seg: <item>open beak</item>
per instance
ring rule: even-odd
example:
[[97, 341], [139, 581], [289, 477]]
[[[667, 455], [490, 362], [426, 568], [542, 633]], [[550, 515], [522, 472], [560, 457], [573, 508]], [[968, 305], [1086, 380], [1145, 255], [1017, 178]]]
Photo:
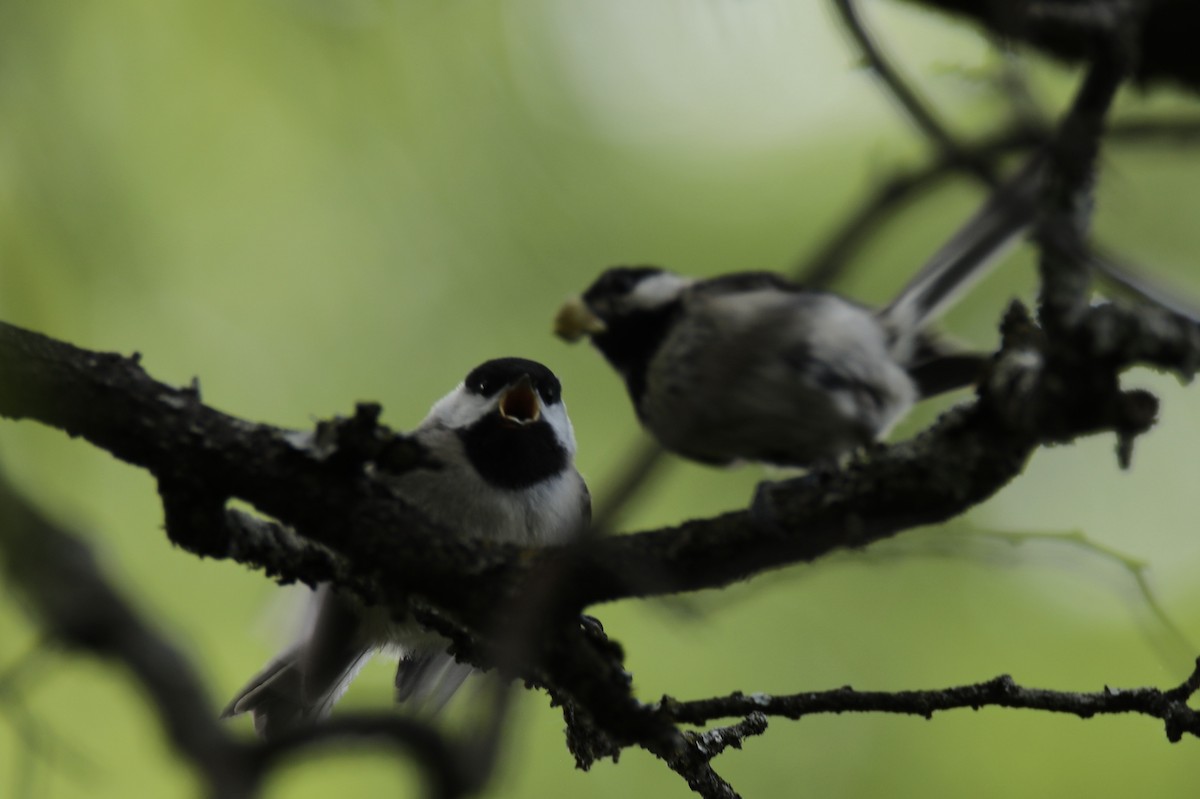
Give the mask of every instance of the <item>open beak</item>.
[[502, 418], [520, 425], [536, 422], [540, 417], [540, 403], [535, 389], [529, 376], [524, 374], [515, 384], [504, 390], [499, 403], [499, 410]]
[[602, 333], [607, 329], [605, 323], [589, 309], [580, 297], [573, 297], [565, 302], [558, 311], [554, 320], [554, 332], [560, 337], [569, 342], [576, 342], [585, 335], [590, 335]]

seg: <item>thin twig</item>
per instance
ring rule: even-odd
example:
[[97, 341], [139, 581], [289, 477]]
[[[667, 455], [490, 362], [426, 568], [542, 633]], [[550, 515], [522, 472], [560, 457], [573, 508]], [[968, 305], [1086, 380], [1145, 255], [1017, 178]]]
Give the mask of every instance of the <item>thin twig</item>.
[[951, 529], [943, 528], [931, 532], [919, 547], [908, 546], [901, 548], [874, 548], [854, 555], [859, 560], [891, 560], [908, 556], [941, 556], [957, 558], [979, 554], [970, 548], [972, 540], [989, 539], [1013, 548], [1045, 543], [1063, 544], [1115, 564], [1130, 577], [1142, 602], [1173, 642], [1178, 654], [1199, 651], [1179, 625], [1172, 619], [1153, 588], [1149, 575], [1150, 563], [1112, 547], [1093, 540], [1080, 530], [1058, 531], [1011, 531], [981, 528], [968, 523], [955, 523]]
[[654, 442], [643, 439], [630, 446], [626, 457], [607, 484], [603, 502], [599, 504], [592, 521], [592, 534], [603, 535], [612, 532], [620, 515], [645, 489], [666, 461], [664, 450]]
[[866, 28], [859, 16], [855, 0], [834, 0], [834, 4], [848, 31], [856, 41], [864, 57], [874, 72], [921, 132], [934, 143], [941, 157], [952, 163], [959, 169], [964, 169], [976, 175], [982, 181], [994, 186], [998, 183], [993, 167], [986, 159], [979, 158], [973, 151], [961, 147], [958, 141], [938, 119], [933, 111], [887, 59]]
[[[807, 256], [791, 269], [795, 280], [804, 286], [827, 287], [839, 278], [851, 260], [890, 219], [946, 181], [960, 174], [959, 163], [940, 154], [920, 167], [899, 172], [878, 184], [869, 197], [862, 202]], [[1200, 140], [1200, 119], [1134, 119], [1114, 122], [1107, 134], [1110, 141], [1133, 145], [1166, 142], [1193, 144]], [[1044, 146], [1048, 143], [1048, 133], [1040, 127], [1017, 126], [968, 145], [977, 158], [994, 164], [1003, 158]], [[1153, 290], [1145, 279], [1138, 279], [1136, 269], [1118, 267], [1106, 276], [1143, 296], [1149, 295]]]
[[1184, 734], [1200, 738], [1200, 712], [1190, 707], [1187, 702], [1200, 690], [1200, 662], [1198, 658], [1195, 669], [1183, 683], [1170, 689], [1146, 688], [1120, 689], [1108, 688], [1095, 692], [1067, 692], [1019, 686], [1008, 674], [984, 682], [941, 689], [919, 691], [877, 692], [858, 691], [850, 687], [782, 696], [736, 692], [727, 696], [682, 702], [665, 695], [658, 706], [661, 714], [678, 723], [702, 724], [721, 718], [744, 716], [754, 712], [796, 720], [816, 714], [862, 712], [914, 715], [929, 719], [937, 712], [953, 709], [995, 707], [1028, 709], [1072, 715], [1087, 719], [1097, 715], [1138, 714], [1163, 720], [1168, 741], [1178, 742]]
[[1033, 543], [1056, 542], [1068, 544], [1113, 562], [1130, 575], [1140, 596], [1152, 615], [1175, 642], [1178, 649], [1189, 652], [1197, 650], [1182, 629], [1171, 617], [1162, 604], [1150, 583], [1148, 572], [1151, 564], [1116, 549], [1092, 540], [1079, 530], [1059, 532], [1045, 531], [1008, 531], [967, 528], [964, 532], [972, 535], [992, 538], [1016, 546]]

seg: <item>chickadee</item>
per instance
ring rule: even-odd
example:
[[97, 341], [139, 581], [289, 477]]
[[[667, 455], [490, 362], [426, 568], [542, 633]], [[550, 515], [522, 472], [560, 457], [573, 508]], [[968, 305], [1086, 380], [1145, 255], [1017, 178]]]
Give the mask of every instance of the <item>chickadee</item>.
[[[431, 464], [394, 477], [394, 485], [401, 496], [430, 520], [457, 534], [525, 545], [552, 545], [582, 534], [591, 519], [588, 487], [573, 465], [576, 444], [557, 377], [541, 363], [514, 357], [487, 361], [470, 372], [462, 383], [434, 405], [412, 436], [427, 449]], [[307, 630], [297, 643], [271, 662], [245, 686], [223, 711], [222, 718], [251, 711], [257, 732], [265, 738], [327, 715], [363, 664], [379, 649], [398, 648], [401, 657], [395, 680], [396, 699], [438, 709], [471, 673], [471, 667], [456, 662], [446, 650], [449, 642], [412, 621], [394, 622], [385, 609], [368, 607], [324, 584], [310, 599]]]
[[886, 307], [876, 312], [831, 293], [803, 289], [774, 274], [750, 272], [697, 280], [652, 267], [615, 267], [604, 272], [581, 296], [565, 302], [555, 320], [555, 333], [571, 342], [587, 335], [624, 380], [639, 419], [666, 449], [704, 463], [721, 464], [744, 459], [798, 467], [831, 461], [846, 452], [884, 436], [918, 399], [973, 383], [982, 365], [982, 356], [948, 352], [924, 328], [1032, 223], [1042, 166], [1035, 160], [989, 200]]

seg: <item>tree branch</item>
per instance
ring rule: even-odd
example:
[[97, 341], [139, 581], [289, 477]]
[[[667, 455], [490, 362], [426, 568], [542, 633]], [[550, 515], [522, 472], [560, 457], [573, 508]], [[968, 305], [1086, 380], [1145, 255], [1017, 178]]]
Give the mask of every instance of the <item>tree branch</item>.
[[[210, 409], [192, 395], [150, 380], [134, 360], [82, 350], [0, 323], [0, 415], [34, 418], [85, 438], [157, 474], [175, 473], [191, 485], [208, 479], [218, 493], [248, 501], [346, 560], [341, 566], [323, 548], [298, 547], [294, 538], [276, 530], [277, 539], [242, 539], [233, 526], [223, 525], [196, 549], [215, 557], [235, 556], [291, 579], [309, 581], [362, 579], [361, 591], [380, 573], [402, 578], [411, 591], [476, 619], [486, 619], [491, 599], [473, 603], [463, 582], [479, 579], [504, 595], [535, 569], [563, 557], [557, 549], [521, 553], [499, 545], [480, 546], [445, 535], [408, 509], [370, 469], [339, 467], [329, 453], [296, 444], [298, 433], [245, 422]], [[843, 473], [818, 472], [771, 488], [764, 497], [775, 506], [775, 517], [765, 526], [747, 510], [648, 532], [590, 542], [581, 560], [584, 573], [568, 599], [576, 605], [723, 585], [766, 569], [815, 558], [837, 547], [856, 546], [916, 524], [947, 519], [994, 492], [1017, 473], [1037, 442], [1150, 423], [1144, 407], [1104, 406], [1090, 390], [1077, 391], [1043, 372], [1045, 343], [1027, 329], [999, 357], [978, 404], [956, 409], [918, 439], [878, 450]], [[1195, 371], [1200, 344], [1196, 323], [1154, 308], [1127, 309], [1105, 304], [1090, 310], [1081, 324], [1087, 358], [1108, 374], [1142, 362], [1188, 375]], [[632, 593], [620, 576], [627, 561], [641, 563], [654, 582]], [[198, 533], [175, 530], [186, 547]], [[1074, 414], [1071, 409], [1095, 405], [1101, 408]], [[1027, 323], [1017, 317], [1008, 327], [1016, 329]]]
[[855, 40], [871, 68], [918, 129], [934, 144], [940, 157], [957, 169], [969, 171], [986, 184], [996, 186], [998, 182], [993, 165], [969, 148], [962, 147], [957, 140], [937, 117], [932, 109], [899, 74], [884, 55], [861, 20], [855, 0], [834, 0], [834, 5], [851, 35]]
[[1084, 312], [1089, 301], [1091, 272], [1086, 242], [1087, 230], [1090, 225], [1096, 169], [1106, 117], [1129, 66], [1121, 55], [1104, 55], [1099, 58], [1088, 71], [1071, 107], [1050, 144], [1049, 152], [1054, 166], [1048, 172], [1043, 193], [1044, 213], [1035, 235], [1042, 249], [1040, 264], [1041, 283], [1039, 297], [1041, 322], [1052, 333], [1074, 325]]
[[660, 712], [676, 723], [701, 724], [717, 719], [757, 713], [796, 720], [815, 714], [857, 712], [871, 712], [916, 715], [928, 719], [937, 712], [965, 708], [997, 707], [1031, 709], [1077, 716], [1082, 719], [1114, 714], [1139, 714], [1163, 720], [1167, 739], [1176, 744], [1186, 734], [1200, 738], [1200, 712], [1188, 706], [1188, 700], [1200, 690], [1200, 663], [1198, 659], [1194, 671], [1181, 685], [1167, 690], [1152, 688], [1120, 689], [1106, 688], [1100, 692], [1080, 693], [1030, 688], [1017, 685], [1009, 675], [1003, 675], [981, 683], [927, 691], [871, 692], [857, 691], [849, 687], [783, 696], [735, 693], [722, 697], [682, 702], [665, 695], [659, 705]]

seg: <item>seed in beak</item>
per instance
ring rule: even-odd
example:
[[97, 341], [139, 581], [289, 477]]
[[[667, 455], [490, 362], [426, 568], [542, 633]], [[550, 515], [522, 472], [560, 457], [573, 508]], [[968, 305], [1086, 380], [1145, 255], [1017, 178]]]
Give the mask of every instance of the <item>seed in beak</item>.
[[529, 377], [525, 375], [513, 386], [505, 390], [500, 400], [499, 410], [503, 418], [521, 424], [525, 424], [537, 421], [540, 416], [540, 408], [536, 392]]
[[602, 333], [607, 329], [604, 321], [594, 314], [587, 306], [580, 297], [573, 297], [564, 303], [556, 314], [554, 322], [554, 331], [560, 337], [569, 342], [577, 341], [585, 335]]

